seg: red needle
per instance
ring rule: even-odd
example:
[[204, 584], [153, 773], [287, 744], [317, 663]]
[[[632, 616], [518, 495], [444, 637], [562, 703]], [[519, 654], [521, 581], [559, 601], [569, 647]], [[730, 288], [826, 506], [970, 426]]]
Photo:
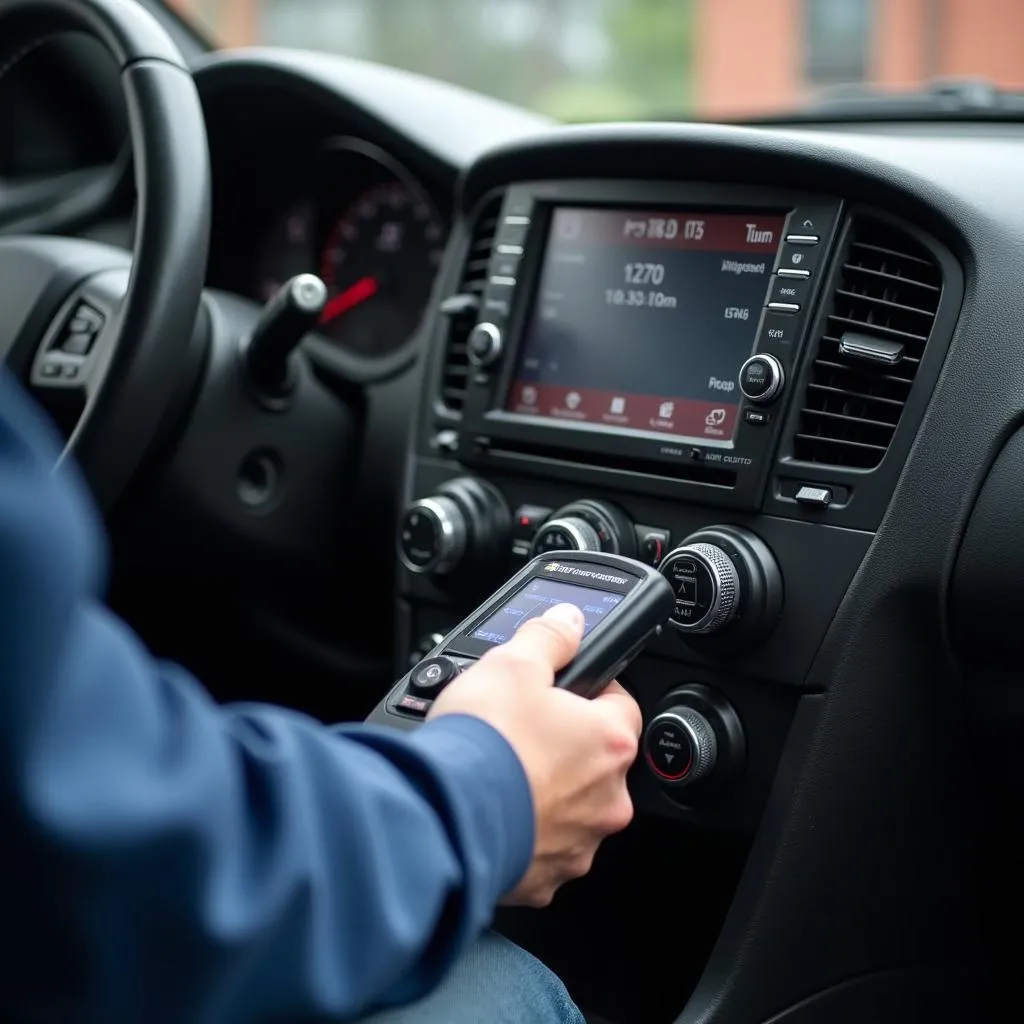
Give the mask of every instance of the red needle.
[[325, 324], [339, 317], [361, 303], [371, 298], [377, 293], [379, 285], [377, 279], [371, 276], [365, 276], [335, 296], [326, 304], [320, 319], [320, 324]]

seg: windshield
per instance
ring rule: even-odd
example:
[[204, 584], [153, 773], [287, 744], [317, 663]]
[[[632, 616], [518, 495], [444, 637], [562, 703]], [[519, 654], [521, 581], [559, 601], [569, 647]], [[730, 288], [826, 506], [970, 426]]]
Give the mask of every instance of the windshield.
[[175, 7], [222, 46], [266, 44], [322, 50], [381, 62], [446, 80], [567, 121], [652, 118], [740, 119], [795, 111], [839, 93], [909, 90], [942, 78], [982, 78], [1006, 90], [1024, 87], [1024, 0], [169, 0]]

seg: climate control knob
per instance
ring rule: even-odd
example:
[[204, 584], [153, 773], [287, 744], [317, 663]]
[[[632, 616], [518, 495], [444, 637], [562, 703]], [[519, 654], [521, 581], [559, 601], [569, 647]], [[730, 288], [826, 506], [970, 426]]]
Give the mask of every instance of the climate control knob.
[[548, 520], [536, 533], [533, 543], [533, 555], [561, 550], [580, 551], [601, 551], [600, 538], [595, 528], [585, 520], [577, 517], [568, 516]]
[[771, 550], [757, 535], [739, 526], [723, 525], [705, 528], [689, 536], [661, 562], [659, 568], [673, 586], [677, 598], [670, 623], [693, 648], [709, 653], [734, 655], [765, 640], [778, 622], [783, 606], [783, 577]]
[[489, 484], [471, 477], [464, 477], [445, 482], [434, 495], [415, 500], [405, 510], [400, 521], [398, 535], [398, 555], [405, 568], [414, 573], [439, 577], [455, 576], [462, 568], [472, 568], [477, 577], [491, 569], [497, 570], [506, 551], [511, 530], [510, 514], [502, 496]]
[[705, 634], [717, 632], [729, 623], [736, 613], [741, 597], [741, 582], [737, 568], [726, 552], [714, 544], [699, 542], [684, 545], [671, 553], [661, 564], [660, 570], [668, 579], [676, 593], [676, 601], [670, 624], [680, 631], [695, 634]]
[[714, 729], [708, 720], [698, 711], [688, 706], [674, 706], [652, 718], [645, 731], [643, 741], [644, 756], [648, 766], [662, 784], [679, 787], [693, 784], [709, 777], [715, 769], [718, 758], [718, 740]]
[[465, 553], [468, 536], [468, 525], [462, 511], [452, 498], [437, 496], [414, 501], [405, 511], [400, 526], [399, 555], [406, 568], [415, 573], [443, 575], [456, 567]]
[[599, 551], [636, 557], [637, 541], [632, 523], [623, 511], [610, 502], [583, 499], [560, 508], [540, 528], [535, 535], [532, 546], [532, 555], [559, 550]]

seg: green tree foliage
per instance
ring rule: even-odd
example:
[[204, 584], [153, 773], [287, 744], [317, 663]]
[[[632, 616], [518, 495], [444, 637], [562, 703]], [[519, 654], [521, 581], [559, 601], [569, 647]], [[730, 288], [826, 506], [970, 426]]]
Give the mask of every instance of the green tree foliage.
[[630, 92], [643, 103], [643, 112], [648, 116], [685, 114], [690, 110], [694, 11], [694, 0], [612, 0], [608, 15], [608, 32], [612, 42], [614, 54], [609, 76], [621, 88]]

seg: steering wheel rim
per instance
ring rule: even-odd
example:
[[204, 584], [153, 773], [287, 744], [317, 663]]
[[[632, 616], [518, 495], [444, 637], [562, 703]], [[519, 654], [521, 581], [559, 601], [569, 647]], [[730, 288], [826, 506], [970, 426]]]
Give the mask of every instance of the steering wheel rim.
[[[136, 0], [0, 0], [0, 79], [26, 55], [58, 33], [80, 31], [98, 40], [117, 62], [128, 110], [138, 203], [133, 256], [124, 297], [104, 327], [83, 409], [64, 453], [73, 452], [102, 506], [111, 505], [140, 463], [176, 393], [175, 385], [188, 362], [204, 283], [210, 231], [210, 169], [205, 124], [198, 94], [184, 58], [164, 29]], [[90, 274], [79, 278], [61, 302], [61, 316], [77, 291], [86, 294]], [[32, 372], [33, 388], [46, 388], [46, 380]], [[51, 336], [56, 312], [45, 335]]]

